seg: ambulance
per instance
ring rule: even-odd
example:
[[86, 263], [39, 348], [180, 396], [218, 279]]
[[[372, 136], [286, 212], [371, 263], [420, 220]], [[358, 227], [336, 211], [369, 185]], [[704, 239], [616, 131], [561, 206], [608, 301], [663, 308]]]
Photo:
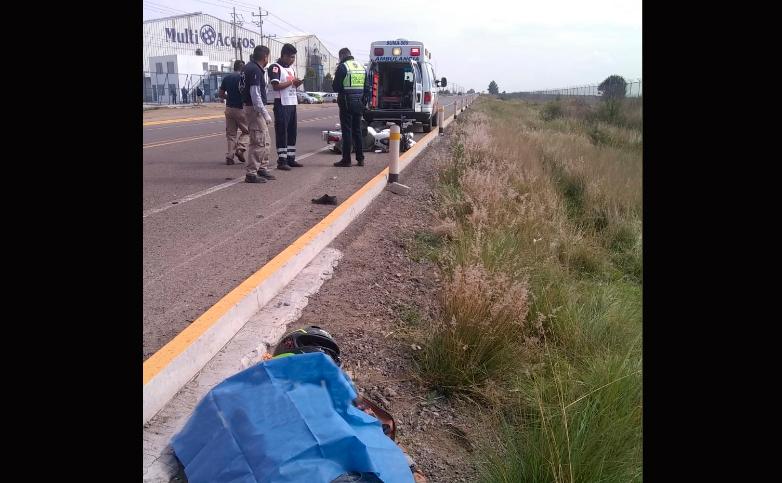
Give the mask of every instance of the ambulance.
[[368, 81], [371, 87], [368, 103], [364, 112], [364, 118], [369, 125], [378, 121], [392, 121], [401, 122], [402, 118], [406, 120], [421, 123], [424, 132], [430, 132], [433, 126], [437, 126], [437, 110], [439, 103], [437, 88], [447, 86], [446, 78], [437, 79], [431, 59], [431, 53], [422, 42], [398, 39], [372, 42], [370, 49], [370, 61], [367, 67]]

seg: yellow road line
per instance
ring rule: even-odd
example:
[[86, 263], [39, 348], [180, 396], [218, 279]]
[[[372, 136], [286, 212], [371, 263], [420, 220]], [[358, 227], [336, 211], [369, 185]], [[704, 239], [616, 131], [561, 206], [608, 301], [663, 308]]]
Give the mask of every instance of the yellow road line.
[[148, 126], [168, 124], [197, 121], [202, 120], [207, 120], [223, 118], [225, 117], [223, 113], [218, 115], [214, 115], [197, 117], [181, 118], [171, 119], [167, 120], [153, 121], [148, 121], [143, 123], [143, 126]]
[[[224, 132], [220, 132], [216, 133], [212, 133], [204, 135], [181, 138], [165, 141], [154, 142], [148, 143], [143, 145], [143, 148], [147, 148], [156, 147], [173, 144], [184, 142], [192, 141], [212, 137], [219, 135], [224, 134]], [[300, 121], [300, 123], [304, 123], [323, 120], [336, 117], [338, 116], [329, 116], [327, 117], [317, 118]], [[273, 126], [269, 128], [273, 130]]]
[[159, 125], [180, 123], [197, 121], [204, 120], [208, 120], [224, 118], [224, 114], [223, 113], [219, 114], [213, 115], [194, 117], [192, 117], [169, 119], [165, 120], [153, 121], [149, 121], [143, 122], [143, 126], [150, 126]]

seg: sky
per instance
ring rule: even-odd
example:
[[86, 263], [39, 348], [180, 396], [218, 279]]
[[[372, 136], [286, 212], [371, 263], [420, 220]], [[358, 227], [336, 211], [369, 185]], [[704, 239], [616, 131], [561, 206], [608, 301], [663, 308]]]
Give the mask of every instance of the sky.
[[617, 74], [628, 80], [642, 78], [641, 0], [489, 0], [457, 1], [429, 0], [423, 1], [393, 0], [394, 9], [388, 7], [390, 2], [363, 0], [300, 1], [264, 0], [259, 3], [248, 0], [143, 0], [143, 20], [200, 11], [229, 21], [233, 6], [245, 18], [244, 27], [257, 31], [251, 12], [257, 13], [259, 5], [271, 15], [264, 17], [264, 32], [284, 36], [314, 34], [336, 55], [340, 47], [349, 47], [358, 61], [367, 62], [371, 42], [401, 38], [422, 41], [431, 52], [437, 77], [447, 77], [448, 83], [479, 91], [486, 90], [493, 79], [501, 91], [514, 92], [598, 84], [610, 75]]

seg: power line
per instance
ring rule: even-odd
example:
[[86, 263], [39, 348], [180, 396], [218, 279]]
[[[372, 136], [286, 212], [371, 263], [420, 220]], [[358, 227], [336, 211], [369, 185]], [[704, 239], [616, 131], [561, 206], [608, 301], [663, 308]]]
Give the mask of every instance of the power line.
[[173, 12], [163, 10], [153, 6], [145, 5], [146, 8], [151, 11], [157, 12], [158, 14], [171, 15]]
[[147, 7], [155, 9], [163, 13], [171, 14], [172, 13], [189, 13], [184, 11], [176, 9], [163, 5], [148, 1], [143, 2]]
[[191, 13], [193, 12], [189, 12], [164, 5], [149, 1], [144, 2], [151, 6], [156, 7], [159, 9], [163, 9], [168, 10], [172, 12], [178, 13], [182, 13], [187, 14], [187, 13]]

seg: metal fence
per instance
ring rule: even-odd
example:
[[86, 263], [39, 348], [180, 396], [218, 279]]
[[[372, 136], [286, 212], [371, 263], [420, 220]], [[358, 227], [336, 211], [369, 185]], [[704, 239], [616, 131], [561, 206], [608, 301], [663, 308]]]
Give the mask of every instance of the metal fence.
[[[599, 89], [599, 84], [594, 85], [574, 86], [556, 89], [533, 91], [527, 94], [550, 96], [548, 95], [563, 96], [590, 96], [597, 97], [602, 95]], [[626, 80], [625, 93], [625, 97], [642, 97], [642, 79], [637, 79], [633, 80]]]
[[[196, 102], [196, 94], [199, 87], [202, 92], [203, 102], [222, 102], [217, 96], [219, 87], [224, 77], [231, 73], [227, 71], [219, 72], [211, 72], [202, 75], [143, 71], [143, 103], [163, 105], [174, 104], [191, 104]], [[303, 78], [304, 84], [298, 90], [331, 92], [331, 81], [327, 78], [317, 79], [312, 74]], [[270, 89], [266, 95], [272, 96]]]
[[204, 102], [218, 102], [216, 94], [222, 78], [229, 73], [215, 72], [208, 75], [184, 74], [161, 72], [151, 72], [143, 71], [143, 102], [159, 104], [188, 104], [196, 102], [197, 88], [201, 89]]

